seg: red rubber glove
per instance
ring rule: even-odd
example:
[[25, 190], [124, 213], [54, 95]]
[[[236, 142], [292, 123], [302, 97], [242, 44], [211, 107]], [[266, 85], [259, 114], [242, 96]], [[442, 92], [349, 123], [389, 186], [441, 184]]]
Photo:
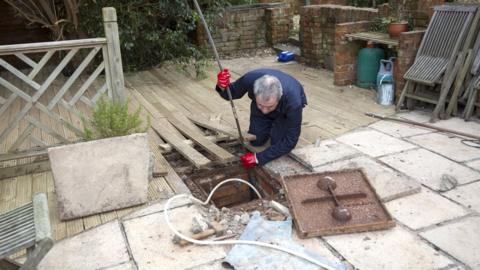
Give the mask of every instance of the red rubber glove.
[[249, 152], [245, 154], [241, 156], [240, 157], [241, 162], [242, 160], [242, 164], [244, 168], [249, 169], [255, 167], [258, 163], [255, 153], [254, 153]]
[[230, 74], [228, 69], [224, 69], [218, 73], [217, 76], [217, 84], [220, 88], [225, 89], [230, 85]]

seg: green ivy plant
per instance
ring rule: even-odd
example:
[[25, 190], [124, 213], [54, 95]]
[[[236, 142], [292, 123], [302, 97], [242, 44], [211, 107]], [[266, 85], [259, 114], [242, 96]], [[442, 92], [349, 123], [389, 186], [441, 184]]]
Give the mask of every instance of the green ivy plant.
[[135, 133], [139, 133], [146, 132], [150, 125], [150, 118], [147, 118], [147, 122], [146, 126], [142, 127], [143, 122], [140, 116], [141, 110], [140, 106], [132, 113], [129, 112], [130, 99], [128, 99], [124, 102], [117, 102], [103, 96], [97, 102], [94, 108], [91, 119], [86, 120], [83, 116], [82, 119], [84, 130], [84, 140], [92, 140], [112, 137], [129, 135]]

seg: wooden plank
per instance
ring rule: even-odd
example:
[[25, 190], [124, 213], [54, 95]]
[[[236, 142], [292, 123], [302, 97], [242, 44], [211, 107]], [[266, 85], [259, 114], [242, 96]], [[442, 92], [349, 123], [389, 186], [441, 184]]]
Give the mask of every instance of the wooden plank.
[[193, 163], [195, 167], [200, 168], [207, 166], [211, 161], [205, 157], [192, 147], [188, 145], [184, 142], [182, 138], [180, 138], [171, 132], [166, 128], [171, 124], [165, 119], [156, 119], [151, 123], [152, 127], [158, 134], [175, 148], [180, 154]]
[[167, 116], [168, 121], [187, 137], [189, 138], [217, 158], [223, 161], [230, 161], [234, 159], [234, 156], [230, 153], [209, 140], [205, 138], [204, 134], [201, 133], [196, 130], [190, 128], [183, 123], [177, 116], [178, 115], [173, 114], [159, 102], [154, 102], [156, 103], [151, 104], [160, 111], [159, 112], [166, 116]]
[[39, 62], [31, 71], [28, 76], [30, 79], [34, 79], [34, 78], [42, 69], [45, 65], [50, 59], [54, 54], [57, 51], [53, 50], [50, 50], [45, 54]]
[[[205, 119], [201, 117], [194, 115], [188, 115], [187, 117], [193, 122], [198, 125], [211, 130], [222, 133], [226, 134], [234, 138], [238, 138], [238, 131], [230, 127], [211, 121]], [[245, 132], [241, 133], [244, 134], [244, 139], [247, 141], [251, 141], [255, 140], [255, 135], [249, 134]]]
[[50, 170], [50, 165], [49, 161], [40, 161], [34, 163], [18, 165], [10, 167], [8, 167], [0, 168], [0, 179], [12, 178], [12, 177], [30, 174], [34, 173], [38, 173], [48, 171]]
[[61, 49], [63, 50], [67, 49], [78, 48], [87, 48], [94, 47], [108, 43], [107, 42], [106, 38], [93, 38], [91, 39], [85, 39], [73, 40], [61, 41], [45, 42], [31, 43], [8, 45], [4, 45], [0, 46], [0, 55], [5, 55], [19, 53], [29, 53], [45, 51]]

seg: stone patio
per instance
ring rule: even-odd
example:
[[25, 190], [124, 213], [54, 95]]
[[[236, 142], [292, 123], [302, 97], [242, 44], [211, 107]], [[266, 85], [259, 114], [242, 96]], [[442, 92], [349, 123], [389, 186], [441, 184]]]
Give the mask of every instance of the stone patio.
[[[381, 121], [332, 140], [322, 142], [318, 147], [310, 146], [295, 150], [295, 158], [315, 171], [322, 171], [362, 167], [396, 222], [396, 226], [389, 230], [331, 236], [309, 239], [294, 239], [311, 250], [334, 262], [343, 262], [357, 269], [379, 270], [390, 269], [480, 269], [480, 149], [460, 145], [458, 138], [423, 129]], [[172, 234], [166, 226], [163, 216], [163, 201], [139, 211], [122, 219], [111, 222], [57, 243], [40, 265], [39, 270], [64, 269], [116, 269], [223, 269], [221, 263], [230, 246], [217, 246], [209, 247], [192, 245], [182, 249], [172, 244]], [[171, 213], [172, 220], [179, 227], [185, 229], [190, 225], [192, 215], [198, 211], [197, 207], [184, 201], [176, 203]], [[448, 128], [480, 133], [480, 123], [451, 119], [435, 124]], [[443, 176], [448, 175], [457, 181], [450, 191], [440, 192]], [[427, 122], [429, 116], [417, 111], [401, 116], [418, 121]]]

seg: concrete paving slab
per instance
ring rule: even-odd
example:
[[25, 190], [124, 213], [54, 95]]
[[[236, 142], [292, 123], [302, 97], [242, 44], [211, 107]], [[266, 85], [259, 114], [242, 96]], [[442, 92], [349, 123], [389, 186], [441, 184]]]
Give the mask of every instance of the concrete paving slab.
[[[153, 204], [144, 207], [127, 215], [122, 218], [122, 220], [126, 220], [143, 216], [150, 215], [150, 214], [162, 212], [167, 201], [166, 198], [165, 200], [159, 201]], [[169, 208], [171, 209], [192, 204], [191, 200], [187, 198], [179, 198], [173, 201], [172, 201]]]
[[480, 134], [480, 123], [473, 121], [463, 121], [465, 120], [460, 118], [457, 117], [446, 120], [441, 120], [433, 124], [435, 126], [450, 129], [467, 133], [474, 135], [476, 135]]
[[369, 126], [371, 128], [381, 132], [385, 133], [394, 137], [400, 138], [412, 136], [416, 135], [430, 133], [434, 130], [407, 124], [399, 123], [392, 121], [387, 121], [382, 120], [374, 123]]
[[123, 236], [118, 220], [96, 227], [93, 229], [79, 234], [56, 243], [41, 262], [38, 267], [39, 270], [85, 270], [102, 269], [119, 265], [131, 261], [127, 249], [127, 245]]
[[415, 110], [413, 111], [401, 113], [397, 113], [395, 116], [400, 118], [407, 119], [413, 121], [422, 123], [426, 123], [430, 121], [431, 115], [431, 111], [425, 111]]
[[415, 235], [398, 226], [389, 230], [332, 236], [325, 237], [326, 241], [348, 261], [358, 269], [379, 270], [389, 269], [390, 270], [421, 269], [442, 269], [448, 266], [453, 266], [456, 264], [445, 256], [439, 253]]
[[316, 238], [300, 239], [297, 234], [295, 230], [292, 234], [292, 238], [295, 242], [313, 252], [321, 256], [334, 264], [338, 264], [343, 262], [339, 259], [339, 258], [335, 256], [333, 252], [329, 250], [326, 243], [322, 239], [318, 238]]
[[[154, 270], [169, 269], [186, 269], [201, 265], [224, 258], [226, 254], [222, 246], [204, 246], [192, 245], [184, 247], [180, 247], [172, 243], [173, 234], [168, 227], [164, 219], [164, 213], [162, 212], [128, 220], [123, 222], [128, 241], [130, 245], [132, 255], [137, 264], [139, 270], [145, 270], [150, 269]], [[183, 206], [169, 211], [169, 215], [173, 224], [183, 232], [188, 233], [191, 226], [191, 217], [200, 213], [196, 206]]]
[[471, 209], [480, 213], [480, 182], [471, 183], [463, 186], [458, 187], [453, 190], [444, 193], [445, 196], [465, 206], [466, 207]]
[[295, 149], [291, 152], [294, 158], [309, 168], [313, 170], [313, 168], [338, 160], [360, 155], [362, 154], [352, 147], [334, 140], [326, 140], [321, 142], [318, 146], [310, 145], [299, 149]]
[[272, 161], [267, 163], [264, 167], [268, 173], [277, 177], [295, 174], [299, 174], [311, 172], [311, 170], [299, 162], [289, 155], [285, 155]]
[[425, 188], [424, 187], [420, 193], [409, 196], [391, 201], [385, 205], [393, 217], [408, 227], [414, 230], [418, 230], [418, 229], [463, 216], [469, 213], [469, 212], [459, 205], [445, 198], [440, 195]]
[[476, 161], [471, 161], [464, 164], [471, 168], [476, 169], [474, 170], [480, 171], [480, 160], [474, 160]]
[[146, 134], [135, 134], [127, 136], [111, 138], [50, 148], [48, 152], [54, 178], [55, 188], [57, 196], [59, 213], [62, 220], [75, 218], [145, 203], [148, 195], [148, 169], [150, 156], [148, 142]]
[[223, 260], [217, 260], [215, 261], [206, 263], [206, 264], [201, 265], [186, 269], [184, 270], [224, 270], [229, 269], [222, 266]]
[[375, 188], [376, 192], [382, 201], [388, 201], [420, 192], [421, 187], [420, 183], [407, 176], [396, 171], [366, 156], [362, 156], [352, 159], [339, 161], [315, 168], [315, 171], [319, 172], [336, 170], [360, 168], [363, 169], [372, 186]]
[[444, 225], [422, 233], [420, 235], [439, 248], [446, 252], [473, 269], [480, 269], [480, 217], [478, 216], [463, 219], [457, 222]]
[[381, 161], [398, 170], [429, 187], [435, 190], [442, 190], [442, 175], [446, 174], [456, 179], [457, 183], [464, 184], [480, 179], [480, 173], [469, 168], [424, 149], [416, 149], [387, 156], [380, 158]]
[[101, 270], [137, 270], [132, 262], [128, 262], [126, 263], [125, 263], [115, 266], [103, 269]]
[[480, 158], [480, 148], [471, 147], [466, 145], [462, 143], [463, 138], [453, 136], [440, 133], [432, 133], [428, 134], [420, 135], [406, 138], [406, 140], [418, 145], [431, 151], [439, 154], [459, 162], [463, 162], [471, 160]]
[[371, 156], [376, 157], [399, 152], [411, 149], [417, 147], [414, 145], [404, 141], [371, 129], [363, 129], [365, 130], [355, 131], [341, 136], [336, 139], [338, 141], [347, 144], [364, 153]]

